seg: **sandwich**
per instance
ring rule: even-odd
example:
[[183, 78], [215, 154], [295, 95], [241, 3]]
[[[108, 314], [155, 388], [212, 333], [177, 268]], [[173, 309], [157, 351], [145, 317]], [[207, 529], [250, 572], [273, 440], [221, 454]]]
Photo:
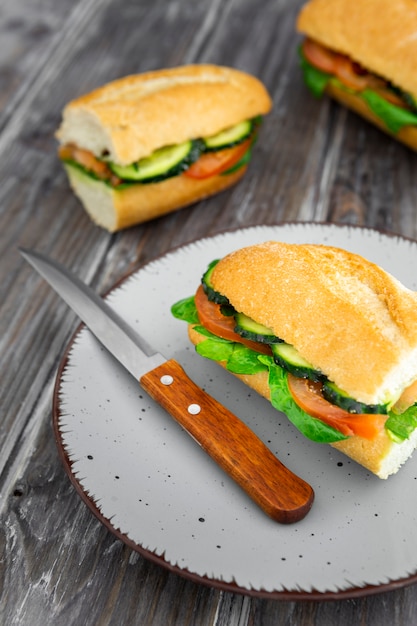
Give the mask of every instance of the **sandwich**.
[[257, 78], [239, 70], [212, 65], [190, 65], [124, 77], [72, 101], [64, 108], [62, 122], [56, 134], [59, 144], [59, 156], [65, 166], [71, 187], [94, 222], [112, 232], [155, 218], [217, 193], [236, 183], [246, 171], [262, 118], [271, 110], [271, 99], [265, 87]]
[[316, 442], [330, 444], [383, 480], [394, 474], [411, 455], [417, 444], [417, 293], [410, 290], [381, 268], [361, 256], [335, 247], [313, 244], [297, 244], [269, 241], [235, 251], [209, 265], [195, 294], [174, 304], [171, 310], [174, 316], [187, 322], [189, 338], [201, 356], [214, 360], [270, 401], [275, 408], [284, 414], [303, 435]]
[[351, 3], [347, 0], [311, 0], [302, 7], [297, 20], [297, 30], [305, 36], [300, 47], [301, 66], [306, 84], [316, 96], [328, 95], [362, 116], [393, 137], [415, 150], [417, 145], [417, 3], [413, 0], [357, 0]]

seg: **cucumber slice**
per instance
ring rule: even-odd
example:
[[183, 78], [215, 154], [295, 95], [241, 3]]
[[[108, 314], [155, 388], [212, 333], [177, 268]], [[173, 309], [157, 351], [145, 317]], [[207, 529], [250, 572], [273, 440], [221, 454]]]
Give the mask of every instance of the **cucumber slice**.
[[230, 147], [242, 142], [249, 137], [252, 132], [254, 125], [251, 120], [245, 120], [230, 128], [224, 130], [210, 137], [204, 138], [203, 141], [207, 150], [212, 151]]
[[148, 157], [142, 159], [128, 166], [121, 166], [114, 163], [108, 163], [113, 172], [122, 179], [135, 181], [143, 183], [157, 182], [164, 179], [177, 175], [184, 171], [194, 162], [199, 158], [203, 148], [202, 142], [190, 140], [177, 145], [164, 147], [157, 150]]
[[387, 414], [388, 410], [387, 405], [368, 405], [360, 402], [351, 397], [332, 382], [327, 380], [323, 382], [323, 390], [322, 388], [323, 397], [330, 402], [353, 414]]
[[268, 328], [256, 322], [244, 314], [238, 312], [235, 316], [236, 325], [234, 330], [242, 337], [250, 340], [268, 344], [279, 343], [283, 341], [277, 337], [270, 328]]
[[220, 259], [218, 259], [211, 262], [208, 267], [206, 271], [203, 275], [201, 281], [205, 292], [209, 300], [218, 304], [225, 305], [229, 305], [229, 301], [227, 297], [224, 296], [215, 290], [213, 288], [211, 284], [211, 276], [215, 266], [216, 266]]
[[322, 382], [326, 377], [319, 371], [315, 369], [309, 362], [305, 360], [293, 346], [286, 343], [278, 343], [276, 344], [272, 344], [271, 347], [275, 363], [276, 363], [295, 376], [302, 378], [307, 378], [315, 382]]

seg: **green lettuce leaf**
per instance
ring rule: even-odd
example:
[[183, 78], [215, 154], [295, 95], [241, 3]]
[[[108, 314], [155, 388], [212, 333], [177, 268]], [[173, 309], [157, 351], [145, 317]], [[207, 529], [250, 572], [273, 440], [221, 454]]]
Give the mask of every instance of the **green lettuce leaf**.
[[397, 414], [391, 411], [389, 412], [389, 416], [385, 424], [385, 427], [392, 440], [399, 443], [407, 439], [417, 427], [417, 405], [413, 405], [401, 414]]
[[262, 371], [267, 371], [268, 367], [258, 359], [258, 353], [243, 345], [238, 343], [234, 343], [234, 349], [227, 362], [226, 368], [230, 371], [236, 374], [255, 374]]
[[301, 48], [299, 48], [300, 63], [303, 73], [304, 80], [307, 86], [313, 94], [315, 96], [319, 98], [323, 96], [326, 86], [333, 76], [316, 68], [309, 63], [303, 54]]
[[397, 134], [404, 126], [417, 125], [417, 115], [410, 111], [397, 106], [389, 102], [377, 93], [369, 89], [365, 89], [360, 95], [365, 101], [374, 114], [381, 119], [382, 119], [387, 127], [392, 133]]
[[185, 298], [179, 301], [172, 305], [171, 310], [172, 315], [179, 320], [184, 321], [190, 324], [198, 324], [199, 320], [195, 304], [194, 296], [190, 296], [192, 297]]
[[221, 341], [216, 341], [212, 339], [207, 339], [197, 345], [196, 348], [197, 353], [201, 356], [219, 362], [228, 361], [233, 352], [234, 346], [234, 342], [229, 342], [225, 340]]
[[194, 329], [208, 338], [196, 346], [197, 353], [204, 357], [212, 360], [226, 362], [226, 369], [236, 374], [254, 374], [261, 371], [266, 371], [268, 368], [257, 359], [258, 353], [243, 345], [236, 342], [232, 342], [218, 337], [214, 335], [201, 326], [195, 326]]

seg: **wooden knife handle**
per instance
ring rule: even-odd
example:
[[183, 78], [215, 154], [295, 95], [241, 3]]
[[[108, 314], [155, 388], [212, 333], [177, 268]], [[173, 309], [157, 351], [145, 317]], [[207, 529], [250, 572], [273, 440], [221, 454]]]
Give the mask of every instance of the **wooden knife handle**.
[[293, 473], [281, 463], [261, 440], [238, 418], [189, 379], [182, 367], [174, 360], [170, 360], [142, 376], [140, 382], [145, 391], [165, 409], [201, 446], [233, 480], [273, 519], [281, 523], [291, 523], [301, 520], [309, 511], [313, 503], [314, 493], [310, 485]]

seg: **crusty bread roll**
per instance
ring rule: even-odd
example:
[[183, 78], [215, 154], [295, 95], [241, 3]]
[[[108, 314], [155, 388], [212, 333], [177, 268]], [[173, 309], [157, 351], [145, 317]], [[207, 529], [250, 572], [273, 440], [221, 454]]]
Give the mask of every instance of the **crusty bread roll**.
[[[61, 146], [75, 146], [89, 152], [98, 159], [124, 166], [134, 163], [163, 147], [180, 144], [188, 140], [212, 136], [239, 123], [268, 113], [272, 104], [268, 92], [258, 79], [244, 72], [235, 69], [211, 65], [190, 65], [125, 77], [110, 83], [72, 101], [64, 108], [62, 123], [56, 134]], [[111, 231], [130, 226], [176, 209], [218, 192], [235, 183], [244, 173], [246, 168], [230, 175], [215, 176], [206, 180], [184, 180], [182, 175], [159, 183], [137, 184], [133, 187], [117, 189], [85, 175], [70, 164], [67, 168], [72, 187], [95, 222]]]
[[[301, 355], [351, 397], [368, 405], [384, 403], [394, 405], [402, 395], [417, 379], [417, 293], [408, 289], [384, 270], [360, 256], [340, 249], [322, 245], [267, 242], [238, 250], [221, 259], [212, 272], [210, 279], [211, 287], [227, 298], [236, 311], [240, 312], [273, 331], [276, 336], [295, 347]], [[417, 429], [403, 443], [394, 443], [384, 428], [373, 440], [354, 435], [333, 445], [383, 479], [396, 472], [410, 455], [417, 444]], [[267, 372], [237, 376], [266, 398], [271, 399]], [[207, 339], [189, 325], [189, 337], [195, 345]]]
[[[394, 86], [409, 94], [417, 101], [417, 3], [413, 0], [358, 0], [354, 2], [347, 0], [311, 0], [302, 7], [297, 19], [297, 30], [313, 40], [333, 51], [345, 55], [365, 69], [384, 79]], [[412, 148], [417, 150], [417, 129], [414, 125], [405, 127], [398, 133], [394, 133], [375, 115], [358, 95], [329, 84], [325, 91], [341, 103], [358, 113], [392, 136]]]

